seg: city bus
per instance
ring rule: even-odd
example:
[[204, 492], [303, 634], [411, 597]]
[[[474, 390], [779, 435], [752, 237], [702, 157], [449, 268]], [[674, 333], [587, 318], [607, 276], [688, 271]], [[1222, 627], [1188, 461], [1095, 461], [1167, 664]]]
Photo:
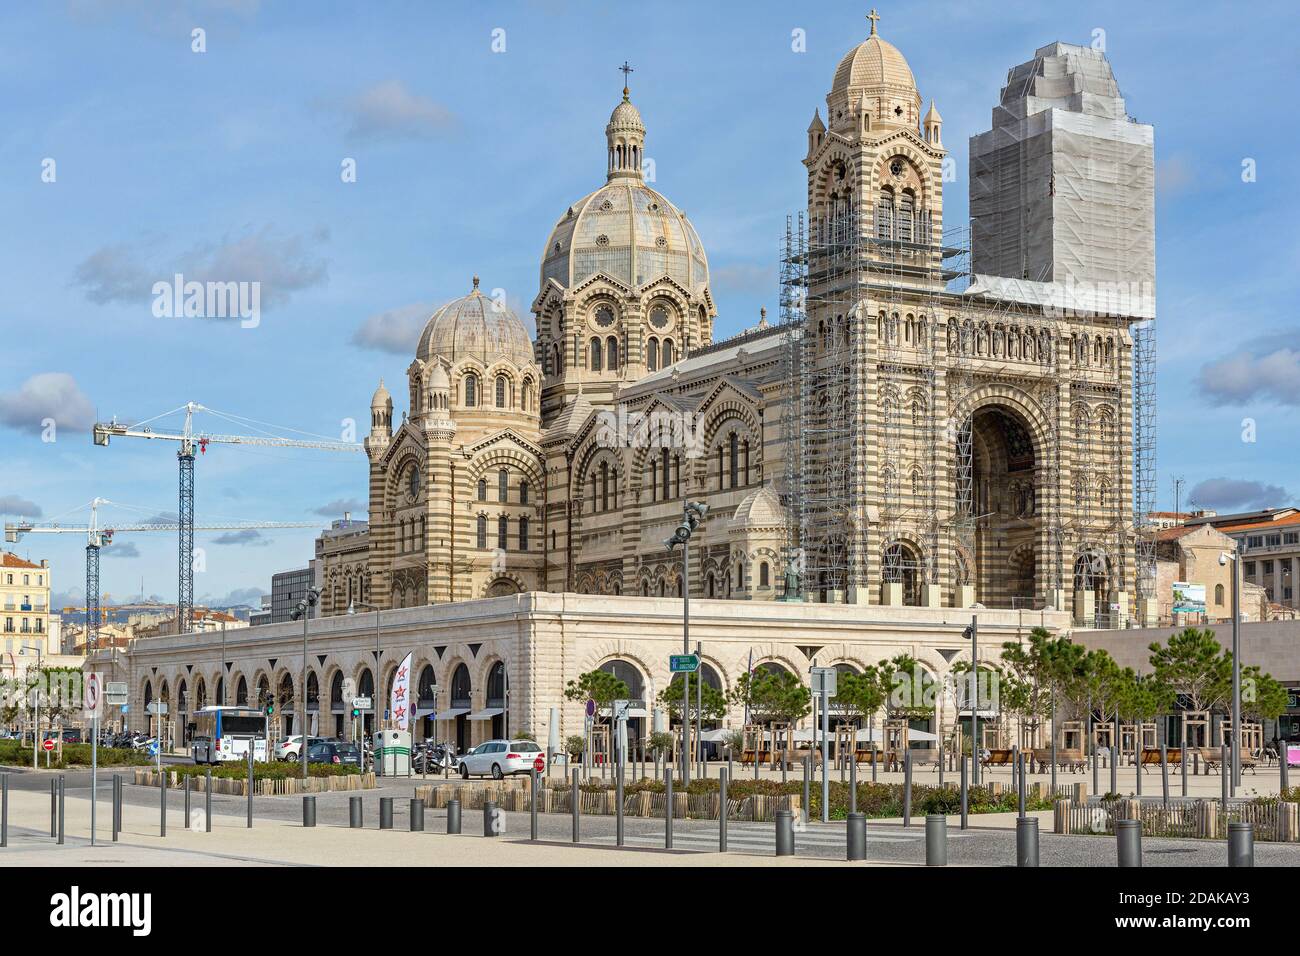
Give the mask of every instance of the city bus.
[[214, 764], [227, 761], [246, 761], [251, 745], [255, 762], [268, 759], [266, 717], [259, 709], [235, 706], [207, 706], [191, 714], [191, 754], [196, 764]]

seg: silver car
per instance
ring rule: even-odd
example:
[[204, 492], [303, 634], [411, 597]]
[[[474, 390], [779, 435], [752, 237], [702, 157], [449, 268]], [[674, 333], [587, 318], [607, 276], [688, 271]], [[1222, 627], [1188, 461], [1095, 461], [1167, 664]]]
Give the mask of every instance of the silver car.
[[501, 779], [508, 775], [527, 773], [536, 768], [537, 761], [541, 760], [544, 768], [544, 755], [537, 743], [531, 740], [487, 740], [460, 757], [459, 769], [462, 777], [467, 780], [472, 776], [491, 776], [495, 779]]

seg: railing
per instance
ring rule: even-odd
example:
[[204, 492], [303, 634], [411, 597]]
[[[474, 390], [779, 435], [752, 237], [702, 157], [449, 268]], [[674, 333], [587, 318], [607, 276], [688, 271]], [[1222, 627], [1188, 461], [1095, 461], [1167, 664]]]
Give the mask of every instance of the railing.
[[1094, 798], [1083, 804], [1063, 799], [1056, 803], [1055, 832], [1074, 835], [1114, 835], [1116, 820], [1137, 819], [1141, 821], [1143, 835], [1151, 837], [1199, 839], [1224, 839], [1230, 822], [1248, 822], [1254, 825], [1255, 839], [1268, 842], [1295, 842], [1300, 839], [1300, 828], [1297, 824], [1299, 805], [1275, 800], [1229, 800], [1225, 806], [1221, 800], [1201, 799], [1176, 799], [1166, 804], [1160, 801], [1128, 799], [1104, 801]]

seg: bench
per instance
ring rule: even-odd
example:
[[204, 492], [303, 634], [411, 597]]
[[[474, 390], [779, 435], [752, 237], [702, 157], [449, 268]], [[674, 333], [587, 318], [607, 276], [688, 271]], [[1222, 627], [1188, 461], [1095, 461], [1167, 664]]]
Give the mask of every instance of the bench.
[[981, 761], [981, 765], [986, 768], [992, 766], [1009, 766], [1013, 764], [1013, 757], [1014, 751], [1010, 750], [997, 749], [995, 750], [990, 750], [987, 755]]
[[[1140, 766], [1144, 769], [1151, 766], [1161, 766], [1161, 750], [1154, 748], [1146, 748], [1141, 751]], [[1182, 765], [1182, 748], [1166, 748], [1166, 764], [1172, 766]]]
[[[1079, 772], [1086, 769], [1086, 757], [1082, 750], [1058, 748], [1056, 754], [1057, 766], [1069, 772]], [[1040, 748], [1033, 751], [1034, 760], [1044, 767], [1050, 767], [1052, 758], [1052, 752], [1050, 748]]]

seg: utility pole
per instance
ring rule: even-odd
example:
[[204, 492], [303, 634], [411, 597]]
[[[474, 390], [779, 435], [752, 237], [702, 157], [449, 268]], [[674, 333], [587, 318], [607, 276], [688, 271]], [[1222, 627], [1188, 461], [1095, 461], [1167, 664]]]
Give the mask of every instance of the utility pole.
[[973, 614], [971, 624], [964, 631], [964, 635], [972, 644], [971, 697], [972, 731], [972, 779], [974, 784], [979, 785], [979, 760], [980, 754], [979, 727], [978, 662], [978, 616]]
[[[301, 743], [300, 750], [301, 776], [305, 783], [308, 777], [308, 760], [309, 738], [307, 722], [308, 632], [311, 608], [315, 606], [320, 596], [321, 590], [309, 587], [292, 614], [293, 620], [301, 619], [303, 623], [303, 642], [302, 646], [303, 656], [300, 692], [301, 709], [300, 728]], [[269, 758], [269, 748], [270, 744], [268, 731], [267, 745]]]
[[[682, 522], [671, 537], [665, 540], [664, 544], [670, 551], [678, 545], [682, 545], [683, 641], [683, 655], [690, 655], [689, 624], [689, 602], [690, 580], [689, 541], [708, 511], [708, 504], [686, 500], [684, 504]], [[690, 756], [688, 752], [690, 735], [690, 682], [687, 676], [683, 681], [681, 762], [683, 786], [689, 785], [690, 773]]]

